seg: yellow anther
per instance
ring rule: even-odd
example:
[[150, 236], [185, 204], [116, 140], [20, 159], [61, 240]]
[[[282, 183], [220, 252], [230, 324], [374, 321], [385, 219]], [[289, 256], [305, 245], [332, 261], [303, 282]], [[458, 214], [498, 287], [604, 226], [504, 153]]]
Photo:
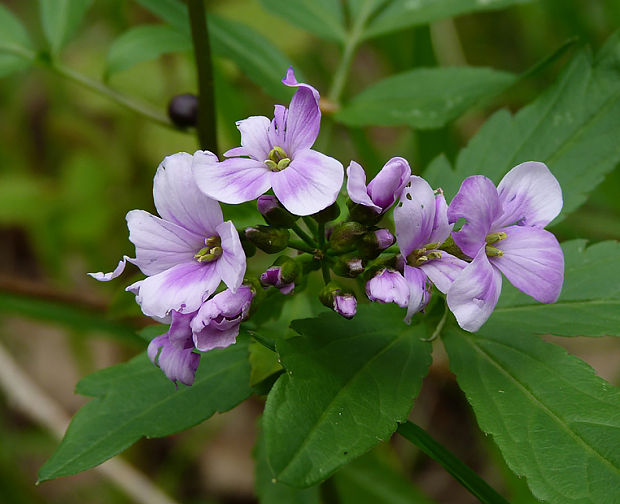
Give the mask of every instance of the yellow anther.
[[264, 161], [264, 164], [272, 171], [277, 171], [277, 163], [270, 159], [268, 159]]
[[429, 261], [429, 257], [424, 255], [422, 255], [415, 260], [414, 264], [415, 266], [419, 266]]
[[427, 254], [427, 256], [429, 260], [440, 259], [441, 257], [441, 253], [439, 252], [431, 252]]
[[499, 233], [490, 234], [486, 236], [485, 240], [488, 245], [494, 244], [495, 243], [501, 240], [506, 238], [507, 236], [505, 232], [497, 232]]
[[503, 251], [495, 247], [487, 245], [485, 248], [486, 254], [488, 256], [501, 256], [503, 255]]

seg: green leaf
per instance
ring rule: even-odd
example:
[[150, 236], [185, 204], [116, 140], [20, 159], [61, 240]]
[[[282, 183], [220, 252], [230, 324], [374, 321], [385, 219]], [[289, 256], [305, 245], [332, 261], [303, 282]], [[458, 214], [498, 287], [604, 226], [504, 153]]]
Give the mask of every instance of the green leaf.
[[336, 473], [333, 478], [333, 482], [338, 498], [338, 504], [429, 504], [433, 503], [402, 474], [388, 464], [379, 459], [374, 453], [370, 453], [349, 464]]
[[434, 162], [425, 173], [425, 177], [433, 187], [442, 187], [448, 198], [452, 197], [465, 177], [476, 174], [485, 175], [497, 183], [509, 169], [522, 162], [532, 160], [545, 162], [561, 183], [564, 199], [563, 215], [573, 211], [585, 201], [588, 193], [601, 182], [605, 174], [613, 169], [620, 160], [620, 151], [617, 140], [620, 135], [620, 66], [620, 33], [616, 33], [605, 45], [594, 60], [586, 49], [578, 53], [553, 86], [537, 99], [513, 116], [506, 110], [498, 111], [486, 122], [466, 148], [459, 153], [454, 173], [447, 177], [445, 160]]
[[39, 5], [40, 15], [44, 33], [50, 45], [52, 53], [58, 53], [60, 50], [76, 31], [85, 13], [91, 5], [92, 0], [39, 0]]
[[267, 460], [264, 435], [261, 428], [259, 433], [254, 453], [255, 463], [255, 490], [261, 504], [320, 504], [319, 489], [317, 486], [306, 489], [299, 489], [291, 487], [281, 482], [274, 482]]
[[534, 334], [553, 334], [563, 336], [602, 336], [609, 335], [620, 336], [620, 248], [620, 243], [612, 241], [602, 242], [586, 248], [586, 240], [574, 240], [562, 244], [565, 261], [564, 285], [559, 300], [553, 304], [541, 304], [504, 281], [501, 296], [497, 307], [487, 324], [491, 327], [516, 327]]
[[372, 85], [356, 96], [335, 115], [336, 119], [350, 126], [381, 125], [387, 126], [398, 125], [407, 125], [420, 129], [428, 129], [442, 127], [459, 116], [479, 101], [499, 93], [514, 83], [518, 77], [512, 74], [487, 68], [463, 67], [446, 67], [442, 68], [426, 68], [416, 69], [389, 77]]
[[501, 9], [516, 4], [526, 3], [532, 0], [412, 0], [392, 0], [368, 25], [364, 34], [365, 38], [370, 38], [394, 31], [428, 23], [435, 20], [481, 11]]
[[106, 76], [129, 68], [139, 63], [156, 58], [165, 53], [192, 51], [192, 41], [186, 34], [164, 25], [145, 25], [129, 29], [114, 41], [107, 54], [107, 63]]
[[450, 361], [450, 365], [474, 410], [483, 432], [492, 434], [510, 468], [519, 476], [525, 476], [534, 495], [540, 499], [555, 503], [608, 503], [620, 486], [620, 425], [618, 413], [620, 409], [620, 391], [598, 377], [585, 362], [567, 355], [565, 350], [529, 334], [518, 326], [489, 327], [485, 325], [477, 334], [470, 334], [453, 327], [446, 330], [443, 339]]
[[346, 34], [341, 2], [330, 0], [287, 0], [285, 3], [280, 0], [259, 0], [265, 9], [272, 13], [281, 17], [293, 24], [318, 36], [330, 40], [334, 40], [340, 42], [344, 41]]
[[402, 311], [398, 307], [381, 305], [361, 305], [354, 320], [348, 321], [334, 313], [323, 313], [317, 318], [294, 321], [291, 327], [301, 336], [278, 342], [277, 348], [286, 373], [280, 376], [268, 396], [263, 420], [269, 464], [277, 480], [295, 486], [310, 486], [323, 480], [343, 465], [367, 451], [379, 441], [388, 439], [397, 427], [397, 423], [406, 419], [430, 362], [430, 345], [419, 340], [424, 331], [419, 326], [409, 327], [402, 322]]
[[279, 363], [277, 354], [273, 352], [261, 344], [253, 341], [249, 346], [249, 360], [251, 368], [250, 379], [250, 385], [255, 386], [273, 374], [281, 370], [282, 368], [281, 364]]
[[5, 76], [28, 67], [32, 64], [35, 54], [34, 54], [29, 36], [22, 24], [7, 8], [0, 4], [0, 77]]
[[249, 366], [247, 360], [247, 335], [240, 335], [236, 344], [224, 349], [206, 352], [202, 356], [194, 385], [190, 387], [179, 385], [178, 390], [165, 376], [161, 370], [155, 367], [144, 353], [126, 363], [111, 367], [90, 375], [79, 382], [76, 389], [77, 393], [96, 397], [80, 409], [73, 419], [58, 449], [39, 471], [39, 482], [62, 477], [92, 468], [124, 450], [142, 437], [162, 437], [187, 429], [210, 417], [217, 411], [221, 412], [229, 410], [251, 395], [249, 384]]
[[140, 5], [178, 30], [178, 31], [185, 32], [189, 35], [190, 26], [187, 6], [181, 0], [136, 0]]

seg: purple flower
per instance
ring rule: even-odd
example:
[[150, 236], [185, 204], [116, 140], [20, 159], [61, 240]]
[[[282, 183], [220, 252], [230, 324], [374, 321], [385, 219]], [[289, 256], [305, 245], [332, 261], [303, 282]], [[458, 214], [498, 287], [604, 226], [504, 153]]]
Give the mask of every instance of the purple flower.
[[451, 284], [467, 263], [438, 248], [449, 236], [453, 226], [448, 223], [446, 202], [442, 193], [435, 194], [427, 182], [419, 176], [412, 176], [402, 192], [400, 200], [394, 212], [395, 226], [398, 244], [405, 263], [403, 267], [404, 278], [409, 286], [408, 310], [405, 319], [408, 324], [414, 314], [424, 309], [430, 298], [427, 282], [427, 278], [431, 280], [441, 292], [446, 293]]
[[269, 286], [273, 286], [278, 289], [279, 289], [282, 294], [286, 295], [290, 294], [294, 290], [295, 284], [294, 282], [285, 282], [282, 277], [282, 266], [278, 265], [270, 267], [264, 272], [260, 275], [260, 283], [265, 287]]
[[348, 319], [354, 318], [357, 308], [357, 302], [356, 298], [353, 294], [349, 293], [342, 293], [334, 295], [333, 306], [333, 310], [340, 315]]
[[191, 322], [194, 345], [198, 350], [205, 351], [217, 348], [224, 348], [235, 343], [241, 322], [247, 318], [254, 293], [250, 287], [241, 286], [235, 293], [229, 289], [219, 293], [202, 305]]
[[[126, 215], [131, 241], [135, 244], [136, 258], [124, 257], [113, 273], [94, 273], [90, 275], [97, 279], [107, 281], [121, 274], [127, 260], [137, 265], [147, 277], [126, 288], [133, 293], [145, 314], [154, 317], [164, 317], [173, 310], [184, 313], [194, 312], [216, 289], [222, 280], [233, 291], [240, 287], [246, 267], [246, 260], [237, 231], [231, 221], [224, 222], [219, 204], [206, 196], [198, 189], [192, 176], [192, 155], [185, 153], [178, 153], [164, 159], [155, 174], [153, 191], [155, 206], [161, 218], [141, 210], [132, 210]], [[199, 151], [193, 155], [204, 163], [217, 164], [216, 156], [208, 152]]]
[[193, 385], [195, 375], [200, 359], [200, 355], [193, 352], [194, 345], [190, 323], [195, 313], [182, 314], [172, 310], [172, 322], [168, 331], [152, 340], [149, 345], [147, 351], [148, 356], [153, 363], [162, 369], [166, 376], [174, 383], [178, 381], [187, 385]]
[[209, 196], [225, 203], [238, 203], [253, 200], [272, 188], [275, 195], [287, 210], [296, 215], [308, 215], [313, 214], [331, 205], [336, 199], [344, 177], [342, 164], [338, 161], [312, 149], [320, 128], [319, 93], [311, 86], [297, 82], [293, 71], [290, 67], [283, 82], [287, 86], [298, 88], [288, 108], [276, 104], [273, 121], [263, 116], [253, 116], [238, 122], [237, 126], [241, 133], [241, 146], [227, 151], [224, 155], [229, 158], [216, 165], [197, 159], [194, 166], [194, 175], [201, 190]]
[[394, 303], [401, 307], [407, 307], [409, 303], [409, 286], [407, 282], [399, 272], [389, 269], [382, 269], [370, 280], [366, 284], [366, 294], [370, 300], [379, 302], [384, 304], [389, 303]]
[[382, 214], [392, 206], [401, 192], [411, 175], [411, 170], [407, 161], [399, 157], [394, 157], [388, 161], [371, 182], [366, 187], [366, 174], [363, 168], [356, 162], [352, 160], [347, 169], [347, 191], [350, 199], [354, 202], [373, 209], [378, 214]]
[[563, 282], [564, 262], [562, 250], [556, 238], [543, 228], [558, 215], [562, 207], [562, 193], [558, 181], [543, 163], [527, 162], [515, 167], [507, 173], [496, 189], [492, 181], [483, 176], [466, 177], [449, 207], [448, 216], [451, 223], [465, 217], [466, 222], [460, 231], [453, 233], [454, 242], [473, 260], [454, 281], [447, 294], [448, 305], [455, 315], [460, 326], [467, 331], [476, 331], [484, 324], [496, 306], [501, 289], [501, 272], [517, 288], [542, 303], [554, 303], [559, 296]]

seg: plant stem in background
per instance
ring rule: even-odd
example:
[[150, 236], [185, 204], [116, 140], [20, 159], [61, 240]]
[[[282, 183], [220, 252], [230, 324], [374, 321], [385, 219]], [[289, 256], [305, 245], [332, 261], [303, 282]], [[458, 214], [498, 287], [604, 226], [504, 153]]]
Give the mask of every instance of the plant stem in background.
[[215, 107], [214, 82], [206, 14], [203, 0], [188, 0], [188, 6], [193, 45], [198, 77], [199, 101], [197, 132], [201, 149], [208, 150], [217, 154], [216, 112]]
[[397, 432], [406, 439], [415, 445], [423, 452], [437, 462], [471, 493], [479, 499], [484, 504], [509, 504], [507, 500], [500, 495], [463, 462], [434, 439], [423, 429], [413, 423], [407, 421], [398, 427]]

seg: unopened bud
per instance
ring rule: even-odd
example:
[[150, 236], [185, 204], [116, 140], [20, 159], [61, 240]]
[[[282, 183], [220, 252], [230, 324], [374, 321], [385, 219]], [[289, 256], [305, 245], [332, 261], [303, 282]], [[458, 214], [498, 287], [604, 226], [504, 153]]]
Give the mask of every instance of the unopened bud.
[[299, 217], [292, 214], [282, 206], [276, 197], [272, 195], [260, 195], [257, 200], [257, 206], [258, 210], [262, 215], [267, 223], [273, 226], [288, 228], [290, 228]]
[[339, 256], [332, 269], [334, 273], [340, 276], [352, 278], [359, 276], [364, 270], [365, 265], [363, 260], [356, 254], [346, 254], [348, 255]]
[[319, 298], [322, 304], [344, 317], [351, 320], [356, 313], [357, 301], [353, 293], [342, 289], [342, 288], [333, 282], [330, 282], [322, 289], [319, 295]]
[[258, 248], [267, 253], [276, 253], [282, 251], [288, 246], [289, 234], [288, 229], [266, 226], [260, 225], [246, 228], [244, 233], [246, 238]]
[[340, 209], [336, 201], [333, 204], [315, 214], [311, 215], [313, 219], [320, 223], [325, 223], [334, 220], [339, 217], [340, 213]]
[[381, 220], [383, 214], [378, 212], [371, 207], [365, 206], [354, 202], [350, 200], [347, 201], [347, 206], [349, 210], [350, 220], [351, 220], [368, 225], [374, 225]]
[[391, 246], [395, 242], [395, 238], [389, 230], [385, 229], [379, 229], [374, 231], [370, 231], [364, 234], [359, 245], [359, 249], [362, 256], [366, 259], [374, 259], [384, 250]]
[[357, 246], [361, 237], [366, 231], [366, 227], [358, 222], [349, 221], [339, 223], [333, 228], [329, 237], [329, 242], [330, 248], [336, 252], [345, 252], [354, 250]]

